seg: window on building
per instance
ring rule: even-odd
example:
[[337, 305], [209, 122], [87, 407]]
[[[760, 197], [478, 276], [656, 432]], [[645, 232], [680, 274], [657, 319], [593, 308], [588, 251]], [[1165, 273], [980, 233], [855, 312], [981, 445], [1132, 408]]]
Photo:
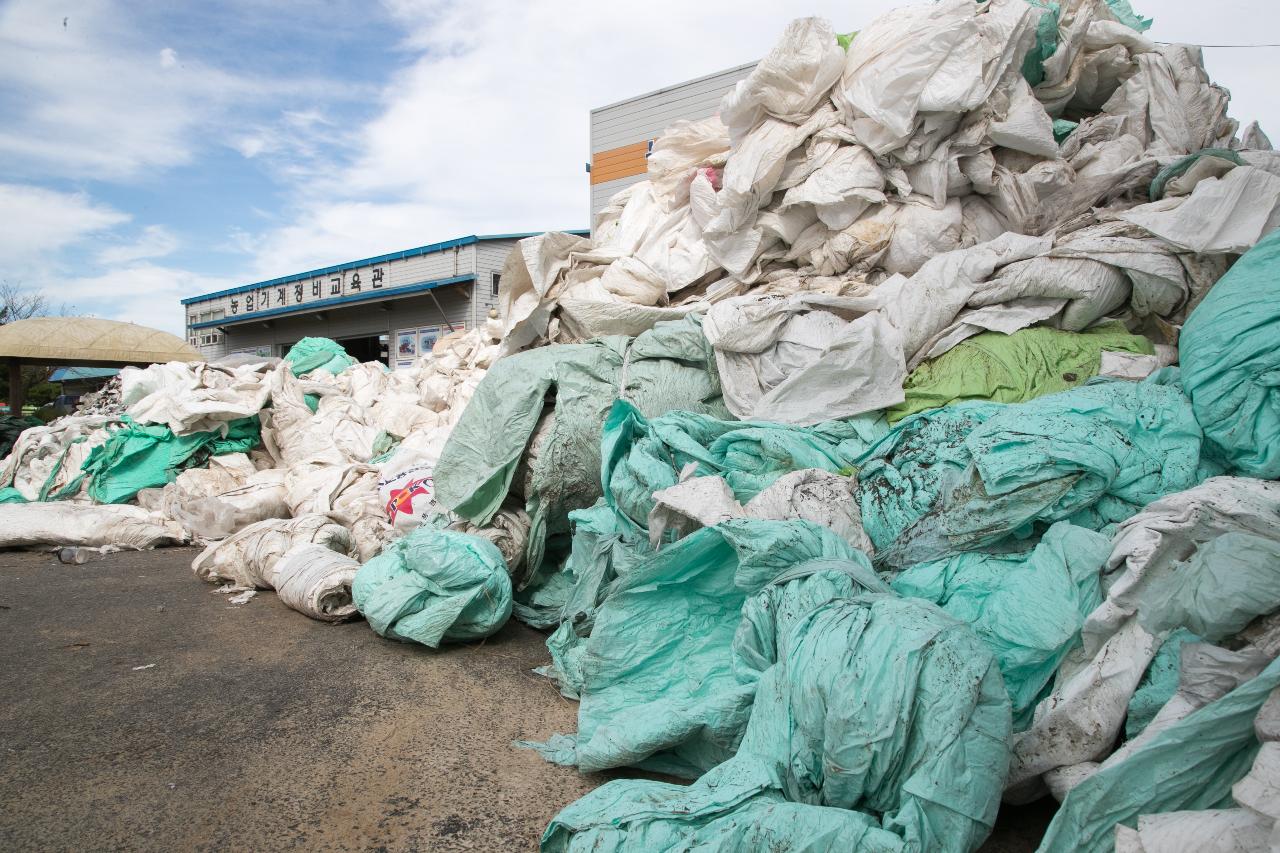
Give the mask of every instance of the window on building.
[[499, 293], [501, 273], [493, 272], [495, 273], [491, 273], [491, 295], [496, 297]]
[[211, 318], [213, 320], [219, 320], [224, 318], [225, 314], [223, 309], [213, 310]]

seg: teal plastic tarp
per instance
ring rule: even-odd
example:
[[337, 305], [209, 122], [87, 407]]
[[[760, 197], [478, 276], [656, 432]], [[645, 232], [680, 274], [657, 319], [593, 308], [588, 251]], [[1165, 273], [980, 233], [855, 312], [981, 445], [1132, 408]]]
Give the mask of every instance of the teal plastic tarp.
[[323, 337], [303, 337], [284, 355], [284, 360], [290, 364], [290, 369], [296, 377], [317, 370], [325, 370], [335, 375], [357, 362], [345, 350], [338, 342]]
[[512, 590], [506, 565], [497, 547], [485, 538], [423, 526], [392, 542], [357, 571], [352, 587], [353, 601], [376, 633], [392, 639], [415, 642], [434, 648], [445, 642], [459, 642], [487, 637], [503, 627], [511, 612]]
[[127, 419], [123, 427], [111, 431], [106, 441], [91, 450], [81, 467], [81, 474], [51, 499], [75, 493], [85, 477], [89, 478], [88, 493], [96, 502], [107, 504], [128, 502], [143, 488], [161, 487], [174, 480], [182, 469], [202, 465], [209, 456], [235, 452], [246, 452], [259, 444], [260, 424], [257, 415], [229, 422], [225, 436], [217, 432], [199, 432], [176, 437], [166, 425], [140, 425]]
[[1187, 319], [1179, 338], [1182, 381], [1211, 451], [1220, 456], [1238, 473], [1265, 479], [1280, 479], [1280, 345], [1280, 231], [1273, 232], [1246, 253], [1213, 287]]
[[785, 628], [786, 600], [813, 600], [815, 587], [820, 601], [868, 590], [888, 591], [865, 557], [828, 529], [807, 522], [736, 519], [697, 531], [621, 574], [598, 609], [589, 638], [577, 637], [573, 623], [563, 623], [548, 643], [564, 691], [579, 698], [578, 734], [575, 739], [557, 738], [541, 750], [546, 757], [587, 771], [630, 765], [691, 778], [732, 756], [742, 733], [765, 653], [756, 650]]
[[1069, 651], [1078, 645], [1085, 617], [1103, 601], [1099, 573], [1111, 551], [1108, 537], [1062, 522], [1051, 526], [1033, 550], [1022, 554], [961, 553], [939, 561], [916, 564], [899, 575], [892, 583], [893, 590], [905, 596], [929, 600], [971, 627], [995, 655], [1012, 702], [1015, 730], [1029, 726], [1036, 703], [1047, 694], [1057, 670]]
[[1009, 701], [992, 654], [967, 627], [928, 603], [882, 594], [865, 594], [824, 603], [798, 618], [778, 644], [778, 659], [762, 675], [739, 753], [689, 786], [634, 780], [611, 781], [570, 805], [554, 818], [541, 840], [545, 853], [632, 851], [745, 850], [972, 851], [989, 833], [997, 812], [1008, 763]]
[[858, 474], [863, 525], [877, 549], [877, 562], [898, 567], [994, 545], [1009, 537], [1025, 538], [1061, 519], [1103, 533], [1161, 496], [1188, 488], [1215, 471], [1200, 466], [1202, 435], [1189, 402], [1176, 383], [1177, 370], [1166, 369], [1139, 383], [1098, 378], [1081, 387], [1016, 405], [961, 403], [906, 419], [868, 453]]

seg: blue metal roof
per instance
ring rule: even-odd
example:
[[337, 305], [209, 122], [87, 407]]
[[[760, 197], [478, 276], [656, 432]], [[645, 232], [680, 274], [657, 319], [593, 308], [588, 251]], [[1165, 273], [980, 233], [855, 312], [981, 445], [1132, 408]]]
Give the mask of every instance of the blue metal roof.
[[113, 368], [78, 366], [72, 367], [60, 367], [54, 370], [48, 381], [57, 382], [82, 379], [105, 378], [113, 376], [119, 373], [119, 369]]
[[417, 283], [388, 290], [377, 290], [358, 294], [341, 296], [251, 313], [228, 315], [220, 319], [190, 324], [190, 329], [201, 329], [211, 327], [223, 327], [282, 315], [310, 313], [339, 305], [346, 305], [390, 299], [430, 290], [449, 285], [475, 281], [475, 275], [471, 273], [462, 275]]
[[[182, 299], [181, 304], [186, 305], [227, 295], [251, 291], [266, 287], [274, 286], [385, 262], [431, 254], [484, 241], [522, 239], [545, 232], [526, 232], [507, 234], [471, 235], [415, 248], [348, 262], [272, 279]], [[591, 232], [579, 229], [566, 232], [586, 237]]]

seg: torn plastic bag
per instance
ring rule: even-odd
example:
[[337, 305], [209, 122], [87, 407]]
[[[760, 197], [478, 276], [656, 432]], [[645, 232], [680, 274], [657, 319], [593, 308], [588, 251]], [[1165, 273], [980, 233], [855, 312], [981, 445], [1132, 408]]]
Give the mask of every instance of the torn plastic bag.
[[343, 554], [349, 554], [354, 550], [349, 531], [325, 515], [311, 514], [289, 519], [269, 519], [247, 526], [227, 538], [208, 546], [192, 563], [192, 569], [198, 578], [213, 583], [231, 583], [240, 587], [266, 589], [273, 588], [271, 581], [275, 565], [285, 553], [300, 545], [318, 544]]
[[735, 632], [766, 630], [741, 627], [744, 601], [757, 594], [763, 595], [755, 620], [779, 618], [769, 609], [789, 593], [780, 589], [764, 594], [767, 585], [807, 587], [813, 585], [841, 596], [864, 590], [887, 591], [864, 556], [826, 529], [808, 522], [735, 519], [694, 533], [621, 574], [596, 613], [590, 637], [579, 637], [568, 621], [549, 639], [555, 674], [565, 692], [580, 699], [577, 736], [555, 738], [539, 750], [552, 761], [577, 765], [583, 772], [630, 765], [692, 778], [733, 755], [745, 725], [759, 670], [735, 661]]
[[[181, 473], [156, 496], [153, 508], [183, 525], [196, 540], [206, 542], [223, 538], [249, 524], [269, 518], [290, 518], [292, 513], [286, 501], [286, 470], [274, 468], [258, 470], [243, 453], [230, 453], [210, 458], [207, 468], [190, 468]], [[145, 490], [138, 494], [139, 502], [144, 503]]]
[[[920, 469], [913, 458], [921, 453], [913, 417], [903, 421], [864, 458], [859, 474], [863, 523], [885, 565], [900, 566], [992, 545], [1010, 535], [1025, 539], [1036, 527], [1062, 520], [1096, 531], [1128, 518], [1155, 499], [1193, 486], [1200, 478], [1201, 433], [1186, 398], [1174, 383], [1176, 372], [1171, 369], [1141, 383], [1097, 378], [1078, 388], [1014, 405], [963, 403], [915, 416], [944, 434], [948, 448], [925, 448], [922, 455], [945, 459], [949, 463], [940, 469]], [[919, 479], [922, 489], [905, 491], [895, 486], [905, 475]]]
[[1099, 373], [1103, 350], [1145, 354], [1154, 354], [1154, 346], [1145, 337], [1129, 334], [1120, 323], [1103, 323], [1083, 333], [1074, 333], [1040, 326], [1021, 330], [1008, 335], [990, 331], [965, 341], [938, 358], [924, 363], [909, 374], [902, 386], [906, 399], [885, 414], [892, 424], [911, 414], [962, 400], [986, 400], [1004, 403], [1018, 403], [1074, 387]]
[[274, 565], [269, 573], [268, 583], [286, 605], [312, 618], [324, 621], [341, 621], [356, 615], [357, 611], [352, 599], [351, 587], [360, 564], [346, 554], [335, 551], [325, 545], [312, 543], [296, 546], [285, 553]]
[[390, 639], [419, 643], [436, 649], [442, 643], [480, 639], [496, 632], [505, 624], [512, 610], [512, 590], [507, 568], [496, 546], [480, 537], [421, 526], [387, 545], [382, 552], [359, 568], [352, 589], [354, 601], [375, 632]]
[[56, 494], [69, 499], [78, 498], [84, 485], [81, 466], [93, 448], [105, 442], [109, 434], [108, 428], [121, 424], [118, 417], [102, 414], [66, 416], [46, 425], [26, 429], [19, 436], [0, 470], [0, 485], [13, 487], [29, 501], [43, 501]]
[[1134, 828], [1140, 815], [1221, 807], [1235, 783], [1247, 774], [1261, 746], [1254, 730], [1254, 720], [1271, 691], [1280, 683], [1280, 660], [1273, 661], [1262, 674], [1160, 733], [1122, 762], [1097, 773], [1073, 789], [1053, 819], [1039, 848], [1044, 853], [1059, 851], [1112, 851], [1117, 824]]
[[1206, 296], [1186, 322], [1179, 341], [1183, 383], [1212, 451], [1221, 455], [1240, 473], [1267, 479], [1280, 478], [1280, 385], [1276, 378], [1280, 369], [1280, 351], [1275, 344], [1280, 331], [1280, 234], [1272, 234], [1243, 256]]
[[776, 643], [776, 662], [761, 675], [746, 732], [737, 754], [689, 786], [634, 780], [611, 781], [562, 810], [543, 833], [542, 851], [564, 851], [790, 850], [969, 851], [978, 847], [994, 823], [1006, 766], [1010, 723], [1008, 700], [992, 655], [969, 629], [928, 604], [883, 594], [866, 594], [825, 603], [797, 617]]
[[1015, 731], [1028, 727], [1035, 706], [1050, 686], [1056, 671], [1068, 652], [1079, 643], [1079, 633], [1085, 618], [1103, 600], [1098, 573], [1110, 552], [1109, 538], [1062, 522], [1052, 526], [1031, 552], [1020, 554], [991, 554], [972, 552], [910, 567], [891, 582], [893, 590], [901, 595], [928, 600], [971, 627], [996, 656], [1012, 705]]
[[0, 512], [0, 548], [39, 548], [53, 546], [114, 547], [141, 550], [186, 543], [186, 535], [180, 526], [140, 507], [127, 505], [96, 506], [84, 504], [31, 502], [6, 504]]
[[320, 337], [304, 337], [291, 347], [284, 357], [294, 376], [301, 376], [317, 371], [326, 371], [335, 376], [356, 362], [341, 345], [331, 339]]
[[478, 526], [466, 520], [451, 521], [447, 529], [487, 539], [496, 546], [508, 568], [514, 584], [517, 578], [522, 578], [523, 564], [528, 545], [531, 522], [526, 512], [515, 506], [506, 506], [498, 511], [485, 526]]

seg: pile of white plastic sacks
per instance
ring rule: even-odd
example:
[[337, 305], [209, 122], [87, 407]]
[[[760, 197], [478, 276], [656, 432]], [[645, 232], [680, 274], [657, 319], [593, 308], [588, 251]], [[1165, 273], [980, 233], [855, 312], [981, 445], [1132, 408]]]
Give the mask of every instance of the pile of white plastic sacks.
[[[0, 547], [78, 546], [111, 549], [213, 543], [193, 564], [197, 575], [231, 592], [259, 588], [275, 588], [289, 605], [317, 618], [336, 619], [355, 614], [349, 589], [355, 566], [377, 553], [398, 527], [412, 526], [435, 511], [429, 473], [449, 433], [497, 351], [496, 327], [492, 320], [484, 328], [445, 336], [410, 368], [393, 372], [376, 363], [352, 364], [335, 375], [323, 368], [295, 377], [287, 360], [232, 357], [227, 365], [176, 362], [122, 370], [121, 410], [115, 414], [73, 414], [23, 433], [0, 469], [0, 481], [30, 502], [6, 504], [0, 511]], [[143, 489], [130, 504], [95, 504], [79, 469], [92, 448], [105, 443], [110, 430], [125, 423], [166, 425], [176, 436], [222, 430], [232, 421], [257, 415], [262, 425], [262, 446], [249, 452], [212, 456], [205, 467], [187, 468], [162, 488]], [[293, 561], [294, 571], [281, 558], [293, 548], [320, 542], [342, 558], [317, 569], [305, 560]]]
[[[1197, 47], [1157, 45], [1123, 23], [1103, 0], [1029, 4], [1023, 0], [947, 1], [896, 9], [858, 33], [845, 54], [826, 21], [797, 19], [771, 53], [725, 98], [717, 118], [677, 123], [653, 143], [648, 179], [619, 193], [601, 214], [589, 239], [556, 232], [527, 240], [503, 274], [504, 354], [538, 342], [576, 341], [602, 334], [635, 334], [658, 320], [707, 311], [704, 328], [717, 353], [727, 404], [737, 417], [807, 424], [884, 408], [900, 401], [907, 371], [983, 330], [1010, 332], [1038, 323], [1078, 332], [1102, 317], [1120, 317], [1162, 345], [1175, 343], [1175, 327], [1226, 268], [1229, 256], [1257, 243], [1280, 204], [1280, 157], [1254, 125], [1237, 138], [1238, 124], [1225, 115], [1230, 94], [1208, 80]], [[1228, 149], [1241, 166], [1209, 156], [1165, 186], [1164, 198], [1148, 202], [1146, 190], [1161, 167], [1206, 149]], [[1033, 89], [1023, 69], [1044, 43], [1037, 27], [1059, 6], [1056, 48], [1039, 65]]]

